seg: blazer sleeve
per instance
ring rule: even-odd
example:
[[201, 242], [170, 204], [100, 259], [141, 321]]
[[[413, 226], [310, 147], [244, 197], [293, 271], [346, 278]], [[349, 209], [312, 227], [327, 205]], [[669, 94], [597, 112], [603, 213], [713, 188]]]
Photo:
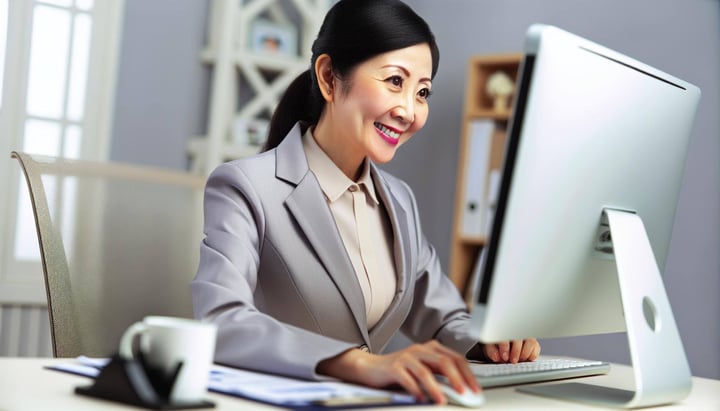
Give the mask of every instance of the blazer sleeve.
[[402, 330], [407, 336], [416, 341], [424, 341], [435, 339], [458, 352], [467, 355], [479, 342], [469, 334], [470, 315], [464, 302], [456, 287], [443, 271], [440, 261], [434, 248], [425, 237], [422, 231], [417, 204], [411, 189], [403, 182], [405, 188], [413, 219], [415, 228], [416, 260], [415, 270], [414, 299], [409, 315], [402, 326]]
[[[215, 361], [232, 366], [309, 379], [323, 379], [314, 371], [318, 362], [352, 348], [353, 344], [334, 339], [282, 322], [260, 311], [255, 304], [255, 292], [258, 279], [259, 259], [266, 218], [272, 218], [264, 214], [261, 199], [247, 175], [237, 163], [227, 163], [218, 167], [209, 178], [205, 189], [204, 206], [205, 221], [204, 226], [205, 237], [200, 246], [200, 262], [196, 276], [191, 285], [194, 314], [196, 318], [215, 323], [218, 327]], [[274, 176], [257, 184], [277, 183]]]

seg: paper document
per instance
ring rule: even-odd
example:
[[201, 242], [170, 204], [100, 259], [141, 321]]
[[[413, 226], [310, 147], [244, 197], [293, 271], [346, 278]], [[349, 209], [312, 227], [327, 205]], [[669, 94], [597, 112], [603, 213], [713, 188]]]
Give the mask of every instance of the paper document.
[[[417, 402], [414, 397], [408, 394], [370, 388], [341, 382], [329, 381], [309, 381], [232, 368], [213, 364], [210, 375], [208, 387], [210, 391], [226, 394], [283, 406], [306, 406], [310, 405], [331, 406], [371, 404], [413, 404]], [[49, 368], [95, 378], [110, 359], [104, 358], [93, 358], [81, 356], [76, 358], [74, 362], [55, 364]]]
[[401, 403], [410, 404], [415, 403], [415, 399], [407, 394], [402, 394], [339, 382], [325, 381], [307, 381], [219, 366], [214, 366], [211, 373], [209, 386], [211, 390], [218, 392], [237, 395], [270, 403], [285, 405], [298, 405], [344, 403], [366, 403], [370, 402], [385, 403]]

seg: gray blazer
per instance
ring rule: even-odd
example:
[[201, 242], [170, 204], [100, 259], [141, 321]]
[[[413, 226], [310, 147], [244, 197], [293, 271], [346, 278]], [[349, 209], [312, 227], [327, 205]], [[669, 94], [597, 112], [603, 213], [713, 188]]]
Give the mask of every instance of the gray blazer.
[[352, 347], [366, 346], [372, 352], [380, 352], [399, 330], [415, 341], [427, 341], [434, 338], [461, 353], [466, 353], [477, 342], [464, 332], [469, 319], [465, 305], [453, 284], [443, 273], [436, 253], [421, 232], [419, 215], [413, 193], [405, 183], [370, 164], [371, 176], [392, 223], [398, 289], [390, 307], [372, 330], [367, 329], [363, 297], [355, 273], [318, 182], [308, 166], [302, 146], [300, 125], [296, 125], [277, 148], [253, 157], [236, 160], [219, 166], [208, 179], [205, 191], [205, 238], [201, 244], [199, 269], [191, 286], [195, 317], [218, 324], [218, 336], [215, 360], [228, 365], [305, 378], [318, 379], [315, 368], [319, 361], [336, 355]]

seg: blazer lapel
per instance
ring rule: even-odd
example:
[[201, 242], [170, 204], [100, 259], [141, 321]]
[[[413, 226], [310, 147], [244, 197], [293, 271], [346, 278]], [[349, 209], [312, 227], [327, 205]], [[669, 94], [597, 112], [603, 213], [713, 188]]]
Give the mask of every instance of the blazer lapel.
[[329, 208], [315, 176], [309, 170], [302, 146], [300, 127], [296, 125], [277, 149], [276, 176], [297, 186], [284, 202], [330, 276], [345, 299], [367, 344], [370, 344], [367, 328], [364, 300], [361, 289]]
[[[408, 218], [406, 209], [396, 198], [386, 181], [380, 174], [375, 165], [371, 162], [371, 170], [378, 193], [384, 204], [392, 225], [394, 244], [395, 265], [397, 276], [397, 289], [395, 297], [382, 318], [376, 325], [371, 333], [374, 351], [383, 347], [397, 331], [406, 317], [406, 312], [397, 311], [404, 307], [399, 305], [402, 298], [411, 287], [412, 278], [409, 248], [411, 243]], [[409, 305], [403, 308], [409, 309]]]

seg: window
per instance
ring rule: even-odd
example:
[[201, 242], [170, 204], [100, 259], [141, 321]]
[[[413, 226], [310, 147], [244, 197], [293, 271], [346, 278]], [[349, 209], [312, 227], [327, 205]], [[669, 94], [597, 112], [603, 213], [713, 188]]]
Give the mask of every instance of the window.
[[[8, 0], [0, 0], [0, 96], [2, 96], [5, 59], [7, 31], [8, 5]], [[2, 106], [2, 100], [0, 97], [0, 110]]]
[[[104, 151], [108, 145], [118, 51], [123, 0], [0, 0], [0, 33], [4, 34], [0, 48], [0, 132], [0, 190], [11, 195], [0, 197], [0, 288], [0, 302], [31, 303], [44, 303], [45, 299], [39, 260], [39, 249], [28, 194], [16, 163], [6, 154], [13, 150], [71, 158], [104, 159], [107, 155]], [[73, 185], [54, 187], [48, 182], [47, 189], [71, 210], [74, 199]]]

